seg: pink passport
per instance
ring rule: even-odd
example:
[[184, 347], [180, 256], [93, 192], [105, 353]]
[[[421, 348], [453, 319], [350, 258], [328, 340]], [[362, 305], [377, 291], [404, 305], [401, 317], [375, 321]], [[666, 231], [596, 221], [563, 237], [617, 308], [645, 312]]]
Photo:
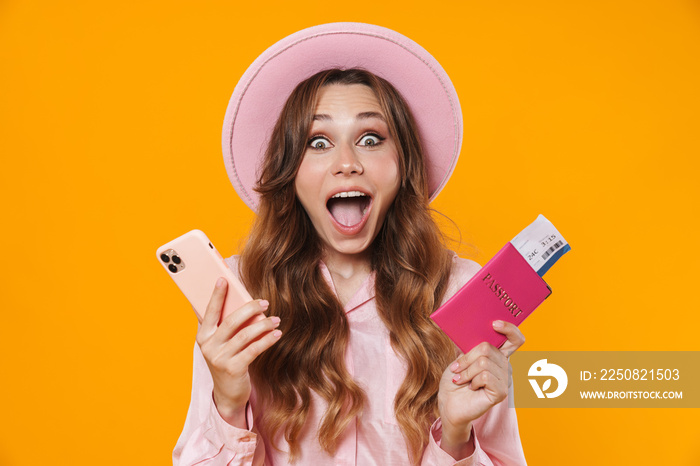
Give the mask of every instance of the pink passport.
[[509, 241], [493, 258], [452, 297], [430, 316], [465, 354], [484, 340], [499, 348], [508, 339], [504, 336], [492, 329], [493, 320], [503, 320], [519, 325], [551, 294], [551, 290], [544, 280], [533, 269]]

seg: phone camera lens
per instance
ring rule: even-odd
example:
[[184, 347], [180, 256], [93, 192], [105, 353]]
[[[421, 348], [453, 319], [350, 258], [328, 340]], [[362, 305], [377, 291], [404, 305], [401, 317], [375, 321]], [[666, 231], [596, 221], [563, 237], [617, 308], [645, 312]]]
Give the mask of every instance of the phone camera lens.
[[173, 273], [177, 273], [177, 268], [174, 264], [170, 264], [169, 266], [168, 264], [168, 269]]
[[167, 254], [163, 253], [160, 257], [161, 259], [164, 263], [168, 263], [170, 259], [169, 258]]
[[172, 258], [173, 263], [176, 264], [180, 264], [181, 260], [178, 255], [173, 255]]

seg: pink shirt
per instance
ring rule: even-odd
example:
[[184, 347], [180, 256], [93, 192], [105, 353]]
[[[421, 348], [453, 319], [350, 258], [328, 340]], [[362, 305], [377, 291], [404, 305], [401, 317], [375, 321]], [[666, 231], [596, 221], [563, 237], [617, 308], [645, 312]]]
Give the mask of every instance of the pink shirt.
[[[374, 295], [374, 275], [371, 274], [345, 307], [350, 329], [350, 337], [345, 358], [346, 366], [355, 379], [364, 389], [367, 396], [365, 407], [361, 417], [352, 421], [340, 439], [335, 457], [330, 456], [318, 445], [316, 428], [325, 410], [325, 402], [318, 397], [313, 396], [313, 405], [300, 439], [301, 455], [296, 464], [303, 465], [410, 465], [408, 448], [394, 414], [393, 403], [395, 395], [405, 376], [406, 370], [402, 359], [395, 354], [391, 346], [387, 329], [378, 315]], [[257, 433], [232, 426], [222, 419], [214, 405], [212, 396], [213, 382], [205, 361], [197, 344], [195, 344], [192, 395], [185, 425], [173, 453], [174, 466], [205, 465], [288, 465], [288, 446], [282, 437], [276, 445], [283, 451], [276, 450]], [[423, 454], [422, 465], [526, 465], [520, 440], [515, 409], [509, 407], [509, 399], [512, 395], [512, 384], [508, 397], [474, 422], [472, 431], [477, 449], [470, 457], [457, 461], [440, 448], [441, 424], [439, 418], [430, 428], [429, 442]], [[480, 267], [474, 262], [456, 256], [445, 300], [452, 296]], [[335, 290], [330, 274], [324, 263], [319, 265], [331, 289]], [[237, 257], [226, 260], [233, 270], [237, 270]], [[252, 410], [248, 409], [248, 424], [252, 427]], [[254, 394], [250, 403], [255, 403]]]

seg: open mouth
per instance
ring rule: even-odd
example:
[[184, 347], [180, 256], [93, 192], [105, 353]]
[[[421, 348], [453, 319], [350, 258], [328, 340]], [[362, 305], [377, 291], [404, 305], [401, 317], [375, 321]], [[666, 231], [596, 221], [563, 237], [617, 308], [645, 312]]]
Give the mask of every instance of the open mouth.
[[327, 209], [337, 223], [345, 227], [352, 227], [360, 224], [369, 210], [373, 199], [368, 195], [359, 191], [346, 191], [335, 194], [327, 202]]

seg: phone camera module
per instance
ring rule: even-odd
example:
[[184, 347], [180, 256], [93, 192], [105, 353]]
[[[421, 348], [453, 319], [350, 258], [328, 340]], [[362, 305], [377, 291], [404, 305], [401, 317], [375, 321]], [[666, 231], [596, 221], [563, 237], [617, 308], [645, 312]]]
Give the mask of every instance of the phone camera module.
[[170, 272], [174, 274], [183, 271], [186, 267], [185, 263], [176, 250], [172, 249], [169, 249], [164, 251], [160, 254], [160, 258], [165, 267], [167, 267]]

